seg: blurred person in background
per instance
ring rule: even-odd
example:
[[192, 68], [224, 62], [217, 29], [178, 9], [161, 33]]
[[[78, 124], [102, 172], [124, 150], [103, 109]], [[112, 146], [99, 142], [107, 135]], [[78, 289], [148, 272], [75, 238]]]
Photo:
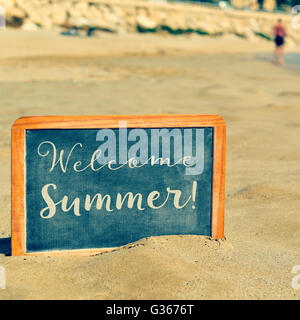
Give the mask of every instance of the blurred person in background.
[[284, 48], [286, 33], [285, 28], [283, 24], [281, 19], [278, 19], [277, 23], [276, 24], [273, 29], [275, 46], [274, 55], [274, 63], [278, 64], [282, 64], [284, 60]]

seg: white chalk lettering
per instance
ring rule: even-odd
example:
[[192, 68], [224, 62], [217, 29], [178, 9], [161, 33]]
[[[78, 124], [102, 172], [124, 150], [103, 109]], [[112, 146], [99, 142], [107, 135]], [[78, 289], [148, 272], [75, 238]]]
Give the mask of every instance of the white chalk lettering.
[[[38, 155], [44, 158], [52, 156], [50, 163], [49, 172], [51, 172], [57, 167], [65, 174], [69, 168], [75, 172], [80, 173], [89, 170], [97, 172], [106, 167], [110, 170], [118, 170], [126, 166], [131, 169], [140, 168], [147, 165], [154, 166], [163, 166], [172, 167], [178, 165], [185, 166], [185, 175], [200, 175], [204, 170], [204, 129], [163, 129], [151, 129], [149, 138], [146, 129], [131, 129], [130, 131], [124, 126], [119, 131], [118, 136], [113, 129], [102, 129], [97, 132], [96, 141], [100, 141], [100, 146], [89, 155], [86, 154], [86, 149], [81, 142], [76, 142], [68, 153], [64, 149], [58, 150], [55, 144], [51, 141], [44, 141], [40, 143], [37, 149]], [[119, 145], [119, 151], [117, 154], [117, 145]], [[130, 143], [129, 150], [127, 144]]]
[[[66, 213], [73, 212], [75, 216], [81, 216], [81, 209], [87, 213], [94, 209], [98, 211], [113, 212], [116, 210], [121, 210], [125, 207], [141, 211], [145, 210], [146, 206], [155, 210], [163, 208], [170, 199], [173, 198], [172, 203], [175, 209], [179, 210], [185, 208], [191, 201], [192, 205], [192, 208], [194, 208], [196, 189], [197, 185], [194, 180], [191, 190], [191, 194], [182, 199], [182, 191], [177, 189], [172, 189], [168, 186], [163, 194], [157, 190], [154, 190], [145, 194], [129, 192], [122, 195], [122, 193], [118, 192], [114, 195], [97, 193], [93, 196], [86, 194], [82, 199], [79, 197], [75, 197], [72, 201], [68, 195], [63, 195], [61, 199], [56, 200], [58, 192], [56, 184], [46, 184], [41, 191], [42, 197], [46, 204], [46, 205], [40, 212], [40, 216], [45, 219], [53, 218], [57, 212], [57, 208], [60, 207], [61, 211]], [[48, 192], [52, 188], [51, 195]], [[81, 206], [81, 201], [84, 204]], [[154, 203], [159, 202], [160, 204]]]

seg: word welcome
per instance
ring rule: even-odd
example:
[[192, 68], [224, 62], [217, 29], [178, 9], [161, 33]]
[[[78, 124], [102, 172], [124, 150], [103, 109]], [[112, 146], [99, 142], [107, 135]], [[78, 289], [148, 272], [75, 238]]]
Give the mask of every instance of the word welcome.
[[[84, 153], [84, 145], [80, 142], [75, 143], [66, 155], [64, 149], [58, 151], [56, 145], [51, 141], [44, 141], [40, 143], [37, 150], [40, 157], [46, 157], [52, 155], [51, 167], [48, 172], [52, 172], [57, 165], [65, 174], [69, 167], [75, 172], [82, 172], [89, 169], [95, 172], [100, 170], [106, 167], [110, 170], [118, 170], [126, 165], [131, 169], [149, 165], [153, 166], [158, 165], [165, 165], [171, 167], [177, 165], [184, 165], [186, 175], [200, 175], [204, 169], [204, 129], [183, 129], [152, 129], [148, 131], [144, 129], [134, 129], [128, 130], [123, 123], [123, 127], [117, 130], [107, 129], [102, 129], [97, 132], [96, 141], [101, 142], [99, 147], [88, 157], [89, 161], [85, 164], [80, 160], [83, 154], [80, 154], [79, 150]], [[173, 141], [173, 148], [170, 147]]]

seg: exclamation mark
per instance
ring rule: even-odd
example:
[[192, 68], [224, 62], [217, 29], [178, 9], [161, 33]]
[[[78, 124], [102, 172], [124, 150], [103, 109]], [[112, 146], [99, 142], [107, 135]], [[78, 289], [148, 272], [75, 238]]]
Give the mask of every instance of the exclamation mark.
[[193, 209], [196, 209], [195, 203], [196, 199], [197, 183], [197, 181], [195, 181], [193, 182], [192, 193], [192, 200], [194, 204], [192, 206]]

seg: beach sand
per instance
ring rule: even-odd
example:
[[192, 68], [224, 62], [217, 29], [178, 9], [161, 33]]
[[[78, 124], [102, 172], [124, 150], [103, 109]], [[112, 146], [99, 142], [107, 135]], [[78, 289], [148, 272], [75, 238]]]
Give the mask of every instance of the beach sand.
[[[0, 265], [6, 268], [7, 288], [0, 291], [0, 299], [300, 299], [300, 290], [292, 289], [292, 267], [300, 264], [300, 103], [300, 73], [292, 69], [280, 67], [270, 63], [273, 44], [266, 41], [250, 42], [237, 38], [212, 38], [195, 36], [119, 35], [100, 34], [97, 38], [72, 38], [45, 31], [27, 32], [6, 29], [0, 33], [1, 48], [0, 57], [0, 170], [1, 177], [0, 194]], [[10, 128], [16, 118], [26, 115], [142, 114], [183, 114], [220, 114], [227, 122], [227, 137], [225, 239], [217, 241], [197, 236], [168, 236], [147, 238], [114, 251], [91, 257], [8, 257], [10, 250]]]

